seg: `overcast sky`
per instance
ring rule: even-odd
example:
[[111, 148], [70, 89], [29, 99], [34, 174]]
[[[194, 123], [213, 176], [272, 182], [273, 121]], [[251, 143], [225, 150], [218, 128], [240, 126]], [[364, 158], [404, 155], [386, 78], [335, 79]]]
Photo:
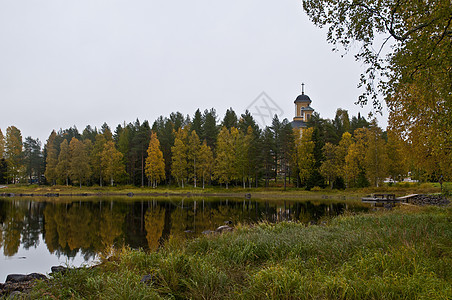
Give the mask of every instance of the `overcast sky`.
[[[353, 58], [353, 54], [334, 53], [326, 40], [326, 31], [315, 27], [308, 19], [302, 8], [301, 0], [162, 0], [158, 1], [148, 0], [79, 0], [75, 1], [49, 0], [0, 0], [0, 127], [5, 134], [7, 126], [14, 125], [20, 129], [24, 138], [30, 136], [46, 141], [52, 129], [67, 128], [74, 125], [81, 131], [88, 125], [99, 127], [105, 121], [114, 129], [119, 123], [148, 119], [151, 123], [160, 115], [166, 116], [176, 111], [192, 116], [196, 109], [215, 108], [221, 119], [229, 106], [239, 114], [244, 112], [263, 91], [279, 106], [280, 117], [292, 120], [294, 113], [294, 100], [301, 92], [301, 82], [305, 83], [305, 92], [312, 100], [311, 106], [325, 118], [333, 118], [337, 108], [347, 109], [351, 115], [367, 115], [371, 107], [362, 109], [354, 104], [360, 94], [357, 85], [363, 66]], [[387, 111], [380, 119], [380, 125], [386, 126]]]

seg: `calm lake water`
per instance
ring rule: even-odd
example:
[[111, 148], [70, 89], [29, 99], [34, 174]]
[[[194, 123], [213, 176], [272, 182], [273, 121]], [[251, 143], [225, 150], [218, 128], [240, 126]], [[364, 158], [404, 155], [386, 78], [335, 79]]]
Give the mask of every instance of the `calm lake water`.
[[243, 199], [207, 198], [142, 198], [112, 197], [108, 198], [84, 197], [80, 198], [72, 197], [52, 199], [46, 198], [0, 198], [0, 282], [4, 282], [8, 274], [17, 273], [26, 274], [34, 272], [49, 273], [51, 266], [67, 264], [73, 266], [92, 263], [101, 251], [112, 246], [119, 247], [126, 245], [147, 250], [155, 250], [172, 235], [190, 238], [201, 235], [203, 231], [215, 229], [230, 220], [235, 224], [240, 223], [255, 223], [261, 221], [275, 222], [286, 220], [308, 223], [339, 215], [346, 211], [356, 212], [369, 210], [369, 206], [356, 202], [342, 202], [314, 200], [295, 201]]

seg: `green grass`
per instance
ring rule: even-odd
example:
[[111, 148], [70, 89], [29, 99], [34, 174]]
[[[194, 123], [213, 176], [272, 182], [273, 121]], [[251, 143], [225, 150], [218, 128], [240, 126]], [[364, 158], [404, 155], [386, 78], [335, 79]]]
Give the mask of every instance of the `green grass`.
[[[452, 208], [429, 208], [403, 207], [390, 212], [342, 216], [331, 220], [326, 226], [308, 226], [296, 223], [280, 223], [276, 225], [264, 223], [254, 226], [240, 226], [233, 232], [220, 235], [206, 236], [184, 242], [173, 237], [159, 252], [147, 253], [138, 250], [122, 249], [106, 253], [98, 267], [74, 270], [37, 285], [30, 295], [31, 298], [116, 299], [350, 299], [452, 299]], [[151, 275], [147, 284], [139, 283], [143, 275]]]
[[[40, 194], [52, 193], [69, 194], [78, 194], [83, 193], [105, 195], [123, 195], [129, 193], [133, 193], [137, 195], [155, 194], [168, 195], [198, 194], [215, 196], [236, 195], [243, 196], [244, 193], [250, 193], [257, 198], [281, 198], [290, 199], [331, 197], [348, 198], [358, 198], [373, 193], [392, 193], [401, 196], [409, 194], [417, 194], [440, 193], [441, 189], [438, 183], [399, 183], [391, 186], [387, 185], [379, 187], [372, 187], [355, 189], [339, 190], [323, 189], [317, 188], [311, 191], [289, 187], [285, 190], [280, 186], [252, 188], [233, 187], [227, 188], [216, 186], [210, 186], [203, 189], [199, 187], [195, 188], [190, 186], [185, 188], [162, 186], [157, 188], [128, 186], [116, 186], [112, 187], [108, 186], [101, 187], [97, 186], [88, 187], [82, 186], [81, 190], [78, 186], [66, 186], [62, 185], [52, 186], [42, 186], [21, 184], [13, 185], [8, 185], [8, 188], [1, 189], [0, 193], [31, 194], [29, 193]], [[443, 183], [443, 191], [451, 193], [452, 189], [452, 183]]]

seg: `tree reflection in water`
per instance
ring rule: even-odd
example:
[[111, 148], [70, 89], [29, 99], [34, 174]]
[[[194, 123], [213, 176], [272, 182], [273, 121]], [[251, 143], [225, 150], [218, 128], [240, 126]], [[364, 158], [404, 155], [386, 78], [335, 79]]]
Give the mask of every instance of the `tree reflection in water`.
[[179, 198], [140, 198], [126, 201], [119, 197], [90, 199], [91, 198], [58, 198], [58, 202], [47, 199], [0, 199], [0, 246], [3, 250], [3, 255], [7, 257], [15, 255], [20, 248], [27, 250], [37, 247], [41, 235], [50, 253], [59, 256], [73, 257], [80, 252], [87, 261], [94, 258], [96, 254], [111, 247], [121, 247], [125, 245], [135, 248], [141, 248], [154, 251], [171, 236], [186, 238], [197, 236], [206, 230], [213, 230], [227, 221], [246, 224], [262, 221], [274, 222], [285, 221], [297, 221], [306, 223], [319, 222], [323, 219], [338, 215], [347, 210], [355, 212], [368, 210], [368, 206], [354, 202], [300, 201], [269, 201], [213, 198], [208, 199], [196, 198], [183, 199]]

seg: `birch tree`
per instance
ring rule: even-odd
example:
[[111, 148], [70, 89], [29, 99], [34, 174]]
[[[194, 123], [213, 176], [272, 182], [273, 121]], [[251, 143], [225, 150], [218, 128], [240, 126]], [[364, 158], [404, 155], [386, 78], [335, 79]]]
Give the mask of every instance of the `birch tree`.
[[146, 165], [145, 169], [146, 175], [149, 179], [154, 189], [161, 181], [165, 180], [165, 164], [163, 156], [163, 153], [160, 148], [160, 143], [155, 132], [152, 132], [150, 141], [149, 146], [147, 152], [148, 155], [146, 159]]

